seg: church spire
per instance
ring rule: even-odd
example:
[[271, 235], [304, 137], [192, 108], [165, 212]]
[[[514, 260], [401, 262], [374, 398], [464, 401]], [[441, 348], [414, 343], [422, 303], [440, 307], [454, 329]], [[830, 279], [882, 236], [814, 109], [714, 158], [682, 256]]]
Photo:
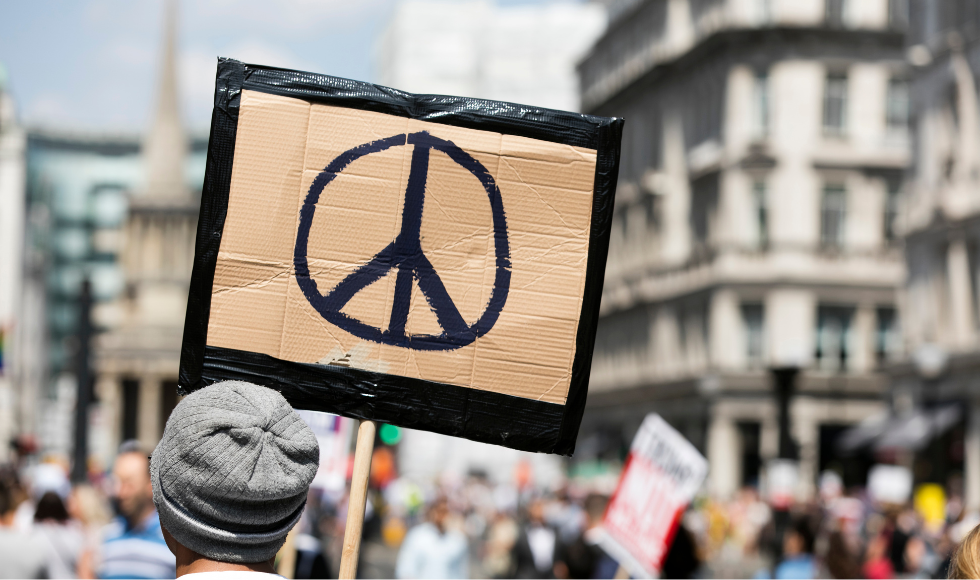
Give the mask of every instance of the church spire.
[[144, 142], [144, 164], [146, 175], [146, 187], [147, 201], [186, 199], [188, 192], [184, 177], [184, 166], [188, 142], [180, 117], [176, 72], [176, 42], [177, 0], [165, 0], [165, 14], [162, 58], [157, 88], [156, 107], [151, 127]]

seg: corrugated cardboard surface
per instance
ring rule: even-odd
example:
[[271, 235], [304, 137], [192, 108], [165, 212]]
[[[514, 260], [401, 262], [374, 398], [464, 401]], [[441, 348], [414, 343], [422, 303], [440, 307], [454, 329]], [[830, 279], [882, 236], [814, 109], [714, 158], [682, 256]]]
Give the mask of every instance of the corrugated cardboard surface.
[[[268, 354], [284, 360], [309, 363], [339, 361], [354, 367], [564, 404], [569, 384], [587, 262], [596, 152], [590, 149], [331, 106], [246, 90], [242, 97], [228, 207], [214, 279], [208, 335], [208, 345]], [[512, 275], [507, 301], [492, 330], [471, 344], [448, 351], [420, 351], [363, 340], [326, 321], [307, 300], [296, 282], [293, 259], [300, 209], [315, 177], [335, 158], [351, 148], [383, 138], [422, 131], [454, 143], [486, 167], [499, 188], [506, 217]], [[391, 243], [398, 236], [413, 147], [406, 144], [357, 159], [327, 185], [320, 196], [309, 237], [308, 264], [321, 293], [328, 292]], [[422, 248], [466, 322], [472, 325], [485, 310], [495, 275], [492, 215], [487, 195], [477, 178], [439, 151], [430, 152], [420, 239]], [[397, 270], [392, 271], [354, 296], [341, 312], [382, 330], [389, 321]], [[406, 334], [438, 334], [443, 331], [418, 287], [414, 284]]]

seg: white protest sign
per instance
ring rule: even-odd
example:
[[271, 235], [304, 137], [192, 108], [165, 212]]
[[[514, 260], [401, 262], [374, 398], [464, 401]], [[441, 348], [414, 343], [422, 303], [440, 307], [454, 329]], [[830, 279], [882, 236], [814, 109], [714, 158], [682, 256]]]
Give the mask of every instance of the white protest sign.
[[912, 491], [913, 477], [911, 472], [908, 468], [896, 465], [876, 464], [869, 471], [867, 486], [868, 493], [874, 501], [882, 503], [903, 504], [908, 501], [911, 496]]
[[304, 410], [296, 411], [316, 435], [319, 447], [319, 469], [310, 487], [336, 492], [345, 490], [349, 450], [353, 420], [328, 413]]
[[691, 501], [707, 475], [708, 463], [696, 448], [657, 414], [650, 414], [644, 420], [633, 442], [620, 481], [607, 509], [597, 543], [635, 577], [656, 577], [672, 541], [684, 509]]
[[789, 509], [795, 499], [795, 494], [799, 478], [799, 465], [797, 461], [786, 459], [775, 459], [768, 462], [766, 476], [766, 495], [771, 505], [777, 509]]

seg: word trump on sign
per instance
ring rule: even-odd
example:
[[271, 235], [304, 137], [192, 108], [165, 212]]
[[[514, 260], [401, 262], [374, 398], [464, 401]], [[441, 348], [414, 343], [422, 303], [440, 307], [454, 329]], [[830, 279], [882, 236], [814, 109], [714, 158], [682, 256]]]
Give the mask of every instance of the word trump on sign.
[[656, 577], [672, 541], [684, 510], [694, 497], [706, 477], [708, 469], [707, 461], [688, 441], [657, 414], [650, 414], [644, 420], [632, 444], [620, 481], [607, 509], [598, 539], [599, 545], [634, 577]]

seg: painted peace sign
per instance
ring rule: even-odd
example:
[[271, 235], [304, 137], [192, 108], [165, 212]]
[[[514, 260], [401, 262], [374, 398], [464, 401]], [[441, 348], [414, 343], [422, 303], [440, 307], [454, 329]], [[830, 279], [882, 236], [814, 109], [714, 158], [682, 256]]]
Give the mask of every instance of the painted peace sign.
[[[469, 344], [492, 329], [507, 299], [511, 275], [508, 237], [501, 195], [492, 176], [482, 164], [450, 141], [437, 138], [425, 132], [393, 136], [357, 146], [336, 157], [313, 181], [300, 212], [300, 219], [294, 253], [294, 263], [297, 282], [309, 302], [325, 320], [365, 340], [418, 350], [453, 350]], [[309, 236], [317, 203], [324, 188], [352, 162], [362, 157], [398, 146], [414, 145], [406, 190], [400, 231], [395, 240], [325, 294], [321, 294], [309, 270], [307, 256]], [[430, 151], [434, 149], [443, 153], [478, 179], [487, 193], [492, 213], [496, 272], [488, 304], [478, 320], [471, 326], [463, 319], [435, 269], [422, 251], [420, 236]], [[373, 327], [340, 311], [358, 292], [389, 273], [393, 269], [398, 269], [388, 330]], [[417, 283], [444, 332], [437, 335], [406, 335], [405, 330], [409, 311], [413, 279]]]

